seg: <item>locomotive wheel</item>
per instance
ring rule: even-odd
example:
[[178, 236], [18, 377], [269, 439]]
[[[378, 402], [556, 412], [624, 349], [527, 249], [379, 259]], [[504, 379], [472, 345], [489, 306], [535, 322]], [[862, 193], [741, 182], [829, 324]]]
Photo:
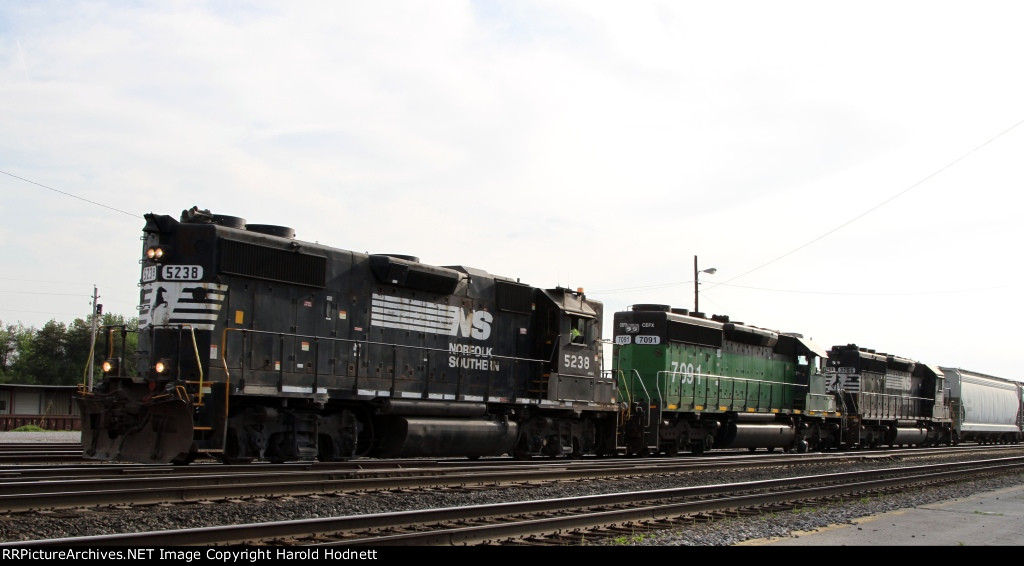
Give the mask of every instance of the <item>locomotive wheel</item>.
[[171, 461], [171, 464], [177, 466], [185, 466], [191, 464], [195, 459], [197, 455], [195, 451], [193, 451], [179, 458], [177, 458]]
[[710, 448], [711, 443], [710, 440], [710, 436], [705, 439], [700, 439], [694, 440], [691, 444], [691, 453], [696, 456], [699, 456], [704, 454], [707, 448]]
[[578, 439], [574, 437], [572, 440], [572, 449], [570, 454], [568, 454], [568, 458], [573, 459], [580, 459], [582, 456], [582, 450]]

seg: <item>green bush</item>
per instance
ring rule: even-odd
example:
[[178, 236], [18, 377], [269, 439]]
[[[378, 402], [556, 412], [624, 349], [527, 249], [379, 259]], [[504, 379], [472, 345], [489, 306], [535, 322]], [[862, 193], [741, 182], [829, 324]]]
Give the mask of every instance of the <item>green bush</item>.
[[24, 425], [11, 430], [17, 432], [45, 432], [48, 430], [43, 428], [36, 425]]

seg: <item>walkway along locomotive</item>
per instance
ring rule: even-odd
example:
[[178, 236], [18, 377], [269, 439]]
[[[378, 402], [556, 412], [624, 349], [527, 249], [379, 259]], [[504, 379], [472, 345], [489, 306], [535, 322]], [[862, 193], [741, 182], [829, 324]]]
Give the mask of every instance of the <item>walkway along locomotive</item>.
[[83, 386], [78, 397], [83, 419], [82, 443], [86, 458], [158, 463], [188, 463], [201, 453], [229, 462], [343, 459], [360, 456], [380, 457], [601, 454], [614, 452], [618, 412], [617, 385], [610, 373], [602, 374], [602, 304], [567, 288], [542, 289], [469, 267], [427, 265], [412, 256], [358, 253], [297, 240], [289, 227], [249, 224], [242, 218], [212, 214], [194, 207], [175, 219], [167, 215], [145, 214], [138, 343], [133, 371], [115, 348], [104, 366], [109, 372], [91, 391]]

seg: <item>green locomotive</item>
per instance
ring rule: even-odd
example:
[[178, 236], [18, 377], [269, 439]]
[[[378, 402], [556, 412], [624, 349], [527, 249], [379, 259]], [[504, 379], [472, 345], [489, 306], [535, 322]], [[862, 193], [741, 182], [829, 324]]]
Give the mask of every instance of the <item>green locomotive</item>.
[[731, 321], [725, 316], [707, 316], [663, 305], [646, 304], [614, 314], [613, 359], [623, 411], [618, 442], [627, 455], [657, 453], [673, 455], [687, 449], [696, 455], [712, 448], [760, 448], [802, 451], [826, 448], [837, 441], [841, 417], [833, 395], [827, 393], [825, 376], [821, 369], [827, 352], [799, 334], [783, 333]]

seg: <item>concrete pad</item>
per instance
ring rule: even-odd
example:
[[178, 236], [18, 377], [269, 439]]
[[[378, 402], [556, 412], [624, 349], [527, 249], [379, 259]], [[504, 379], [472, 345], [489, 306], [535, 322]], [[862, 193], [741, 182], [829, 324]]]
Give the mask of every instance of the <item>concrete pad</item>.
[[810, 532], [801, 532], [789, 537], [745, 541], [738, 546], [1024, 546], [1024, 485], [974, 495], [969, 497], [904, 509], [855, 520], [853, 524], [836, 525]]

